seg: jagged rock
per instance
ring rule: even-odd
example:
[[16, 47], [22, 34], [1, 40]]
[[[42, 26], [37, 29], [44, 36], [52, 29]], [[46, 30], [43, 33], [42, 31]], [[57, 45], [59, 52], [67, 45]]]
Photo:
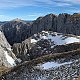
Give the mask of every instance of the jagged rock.
[[41, 18], [38, 18], [37, 21], [36, 19], [32, 25], [31, 31], [31, 35], [32, 34], [40, 32], [44, 30], [51, 30], [52, 27], [54, 23], [54, 18], [55, 20], [56, 15], [52, 14], [48, 14], [50, 15], [47, 15]]
[[51, 52], [54, 53], [58, 53], [71, 51], [75, 50], [80, 49], [80, 43], [72, 43], [70, 44], [62, 45], [58, 45], [51, 49]]

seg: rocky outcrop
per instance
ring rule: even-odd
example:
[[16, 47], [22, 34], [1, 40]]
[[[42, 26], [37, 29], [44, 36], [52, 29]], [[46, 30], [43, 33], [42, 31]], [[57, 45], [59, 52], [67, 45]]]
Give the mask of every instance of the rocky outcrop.
[[80, 28], [79, 25], [80, 27], [80, 14], [72, 14], [74, 15], [66, 14], [59, 14], [56, 20], [57, 22], [56, 21], [57, 27], [56, 25], [57, 30], [55, 31], [63, 33], [68, 34], [80, 35], [80, 30], [79, 32]]
[[10, 44], [8, 43], [3, 33], [0, 31], [0, 68], [1, 66], [12, 67], [16, 65], [16, 63], [17, 59], [13, 52], [12, 52]]
[[[63, 45], [56, 45], [55, 47], [51, 48], [50, 49], [50, 44], [48, 40], [44, 40], [44, 43], [41, 42], [41, 41], [37, 43], [33, 48], [32, 46], [32, 50], [31, 48], [29, 55], [30, 53], [30, 58], [32, 59], [42, 56], [49, 54], [59, 53], [73, 51], [79, 49], [80, 49], [80, 43], [74, 43]], [[46, 42], [45, 43], [45, 41], [46, 41]], [[46, 46], [46, 44], [47, 44], [47, 45]], [[44, 46], [44, 47], [43, 48], [43, 46]]]
[[13, 44], [13, 48], [12, 46], [13, 50], [13, 51], [17, 58], [19, 58], [23, 61], [29, 60], [30, 58], [29, 53], [28, 55], [29, 51], [29, 50], [31, 46], [30, 47], [31, 42], [30, 39], [25, 39], [27, 40], [22, 41], [22, 43], [17, 43]]

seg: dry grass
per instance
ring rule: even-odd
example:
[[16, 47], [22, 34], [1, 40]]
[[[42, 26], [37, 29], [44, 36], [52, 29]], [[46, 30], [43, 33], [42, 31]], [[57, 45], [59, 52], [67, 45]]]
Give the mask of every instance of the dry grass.
[[1, 66], [0, 69], [0, 75], [1, 75], [9, 71], [10, 69], [10, 68], [3, 66]]
[[80, 14], [76, 14], [73, 16], [77, 17], [80, 17]]

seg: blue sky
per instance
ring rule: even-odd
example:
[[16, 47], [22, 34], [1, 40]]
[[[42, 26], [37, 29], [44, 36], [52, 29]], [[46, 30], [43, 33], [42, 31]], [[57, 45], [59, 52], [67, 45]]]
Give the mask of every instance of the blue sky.
[[0, 0], [0, 21], [4, 21], [11, 20], [17, 18], [19, 18], [25, 20], [35, 20], [37, 17], [46, 15], [47, 14], [53, 13], [54, 14], [65, 13], [69, 13], [71, 14], [76, 13], [80, 13], [80, 0]]

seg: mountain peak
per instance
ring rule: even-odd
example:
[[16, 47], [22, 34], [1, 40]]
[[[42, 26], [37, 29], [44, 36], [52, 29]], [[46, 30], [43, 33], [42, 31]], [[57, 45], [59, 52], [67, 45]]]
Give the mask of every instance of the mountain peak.
[[15, 21], [19, 22], [24, 21], [18, 18], [15, 19], [11, 20], [14, 21]]

